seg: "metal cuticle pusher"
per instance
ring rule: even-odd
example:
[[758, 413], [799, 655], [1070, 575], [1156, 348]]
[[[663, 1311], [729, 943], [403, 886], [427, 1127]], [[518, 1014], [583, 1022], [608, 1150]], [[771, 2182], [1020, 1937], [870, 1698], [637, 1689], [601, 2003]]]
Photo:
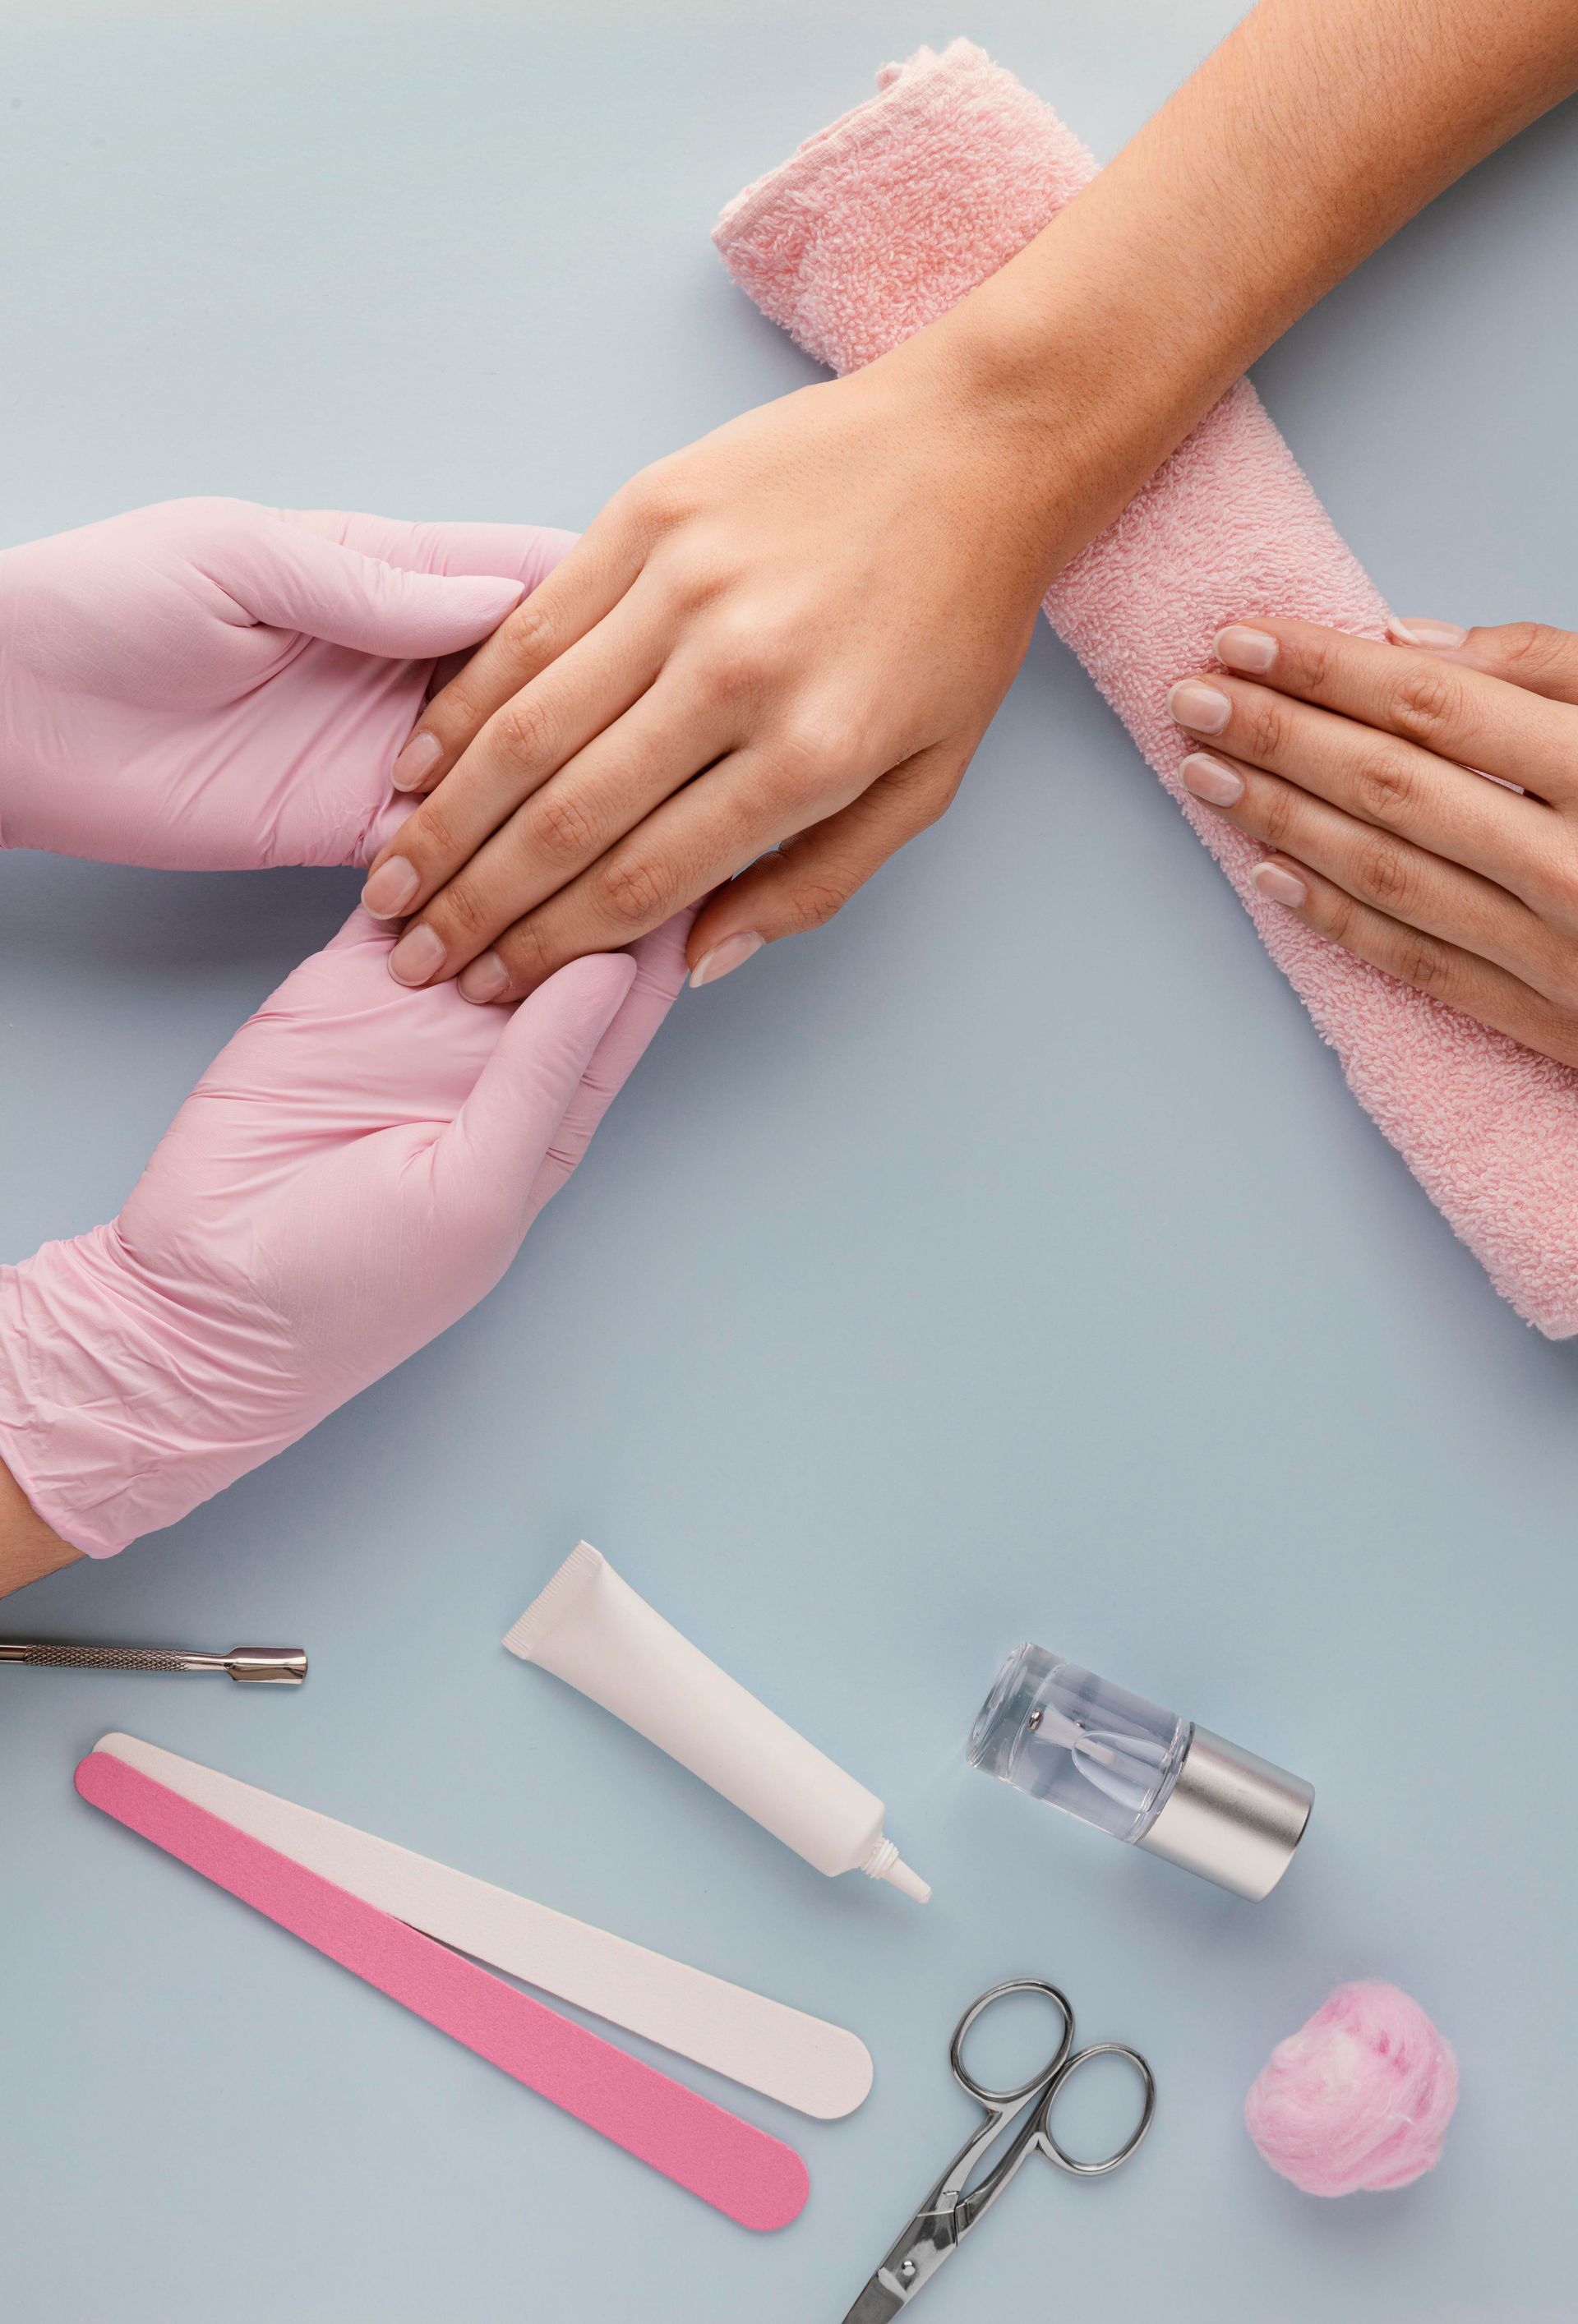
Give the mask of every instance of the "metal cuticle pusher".
[[300, 1647], [236, 1646], [223, 1655], [171, 1648], [144, 1648], [109, 1645], [42, 1641], [0, 1642], [0, 1664], [21, 1664], [35, 1667], [163, 1674], [226, 1673], [237, 1683], [300, 1685], [308, 1672], [308, 1655]]

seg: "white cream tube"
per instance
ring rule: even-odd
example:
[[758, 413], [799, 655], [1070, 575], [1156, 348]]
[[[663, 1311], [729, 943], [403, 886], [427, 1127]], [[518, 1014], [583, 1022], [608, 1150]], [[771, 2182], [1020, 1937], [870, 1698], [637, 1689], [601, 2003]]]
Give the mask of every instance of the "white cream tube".
[[510, 1651], [552, 1672], [645, 1736], [829, 1877], [857, 1868], [925, 1903], [931, 1890], [901, 1859], [883, 1831], [883, 1803], [709, 1660], [630, 1588], [595, 1548], [582, 1541], [504, 1637]]

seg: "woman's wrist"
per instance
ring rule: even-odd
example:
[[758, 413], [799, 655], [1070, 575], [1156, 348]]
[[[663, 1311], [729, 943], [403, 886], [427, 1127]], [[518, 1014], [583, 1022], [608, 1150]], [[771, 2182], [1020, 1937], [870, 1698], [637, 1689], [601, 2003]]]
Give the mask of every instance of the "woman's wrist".
[[1570, 91], [1578, 80], [1578, 15], [1570, 0], [1534, 0], [1511, 12], [1498, 0], [1399, 0], [1379, 13], [1365, 0], [1264, 0], [1115, 158], [1039, 233], [957, 305], [870, 367], [906, 380], [913, 398], [949, 397], [983, 458], [1014, 477], [1019, 512], [1039, 534], [1045, 581], [1112, 520], [1248, 366], [1321, 296], [1463, 171]]
[[892, 398], [893, 421], [917, 447], [940, 503], [967, 493], [973, 512], [989, 511], [994, 563], [1020, 562], [1035, 604], [1069, 560], [1121, 512], [1216, 396], [1199, 384], [1198, 367], [1157, 357], [1108, 293], [1089, 291], [1078, 280], [1029, 286], [1004, 271], [954, 309], [846, 383]]
[[5, 1463], [0, 1459], [0, 1597], [76, 1562], [82, 1554], [62, 1539], [40, 1517]]

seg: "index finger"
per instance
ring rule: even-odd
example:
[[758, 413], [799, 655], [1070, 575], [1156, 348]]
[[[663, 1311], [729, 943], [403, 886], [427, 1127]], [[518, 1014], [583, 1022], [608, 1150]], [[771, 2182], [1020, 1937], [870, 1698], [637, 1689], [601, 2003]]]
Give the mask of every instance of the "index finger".
[[1578, 801], [1578, 724], [1571, 707], [1426, 651], [1373, 641], [1299, 622], [1259, 617], [1225, 627], [1214, 641], [1218, 659], [1266, 685], [1401, 737], [1462, 766], [1507, 780], [1556, 806]]
[[428, 705], [396, 761], [390, 779], [397, 791], [429, 793], [448, 775], [492, 716], [604, 617], [627, 591], [641, 568], [641, 552], [632, 534], [605, 512], [543, 582], [526, 597]]

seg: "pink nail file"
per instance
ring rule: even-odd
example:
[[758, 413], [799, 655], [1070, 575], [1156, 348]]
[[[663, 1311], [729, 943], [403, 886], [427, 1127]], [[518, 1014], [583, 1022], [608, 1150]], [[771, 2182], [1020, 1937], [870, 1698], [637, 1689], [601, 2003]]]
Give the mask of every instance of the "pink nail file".
[[439, 1944], [227, 1823], [110, 1754], [95, 1751], [78, 1765], [75, 1786], [84, 1799], [239, 1898], [476, 2053], [743, 2225], [760, 2231], [782, 2227], [798, 2217], [809, 2195], [807, 2169], [797, 2152]]

